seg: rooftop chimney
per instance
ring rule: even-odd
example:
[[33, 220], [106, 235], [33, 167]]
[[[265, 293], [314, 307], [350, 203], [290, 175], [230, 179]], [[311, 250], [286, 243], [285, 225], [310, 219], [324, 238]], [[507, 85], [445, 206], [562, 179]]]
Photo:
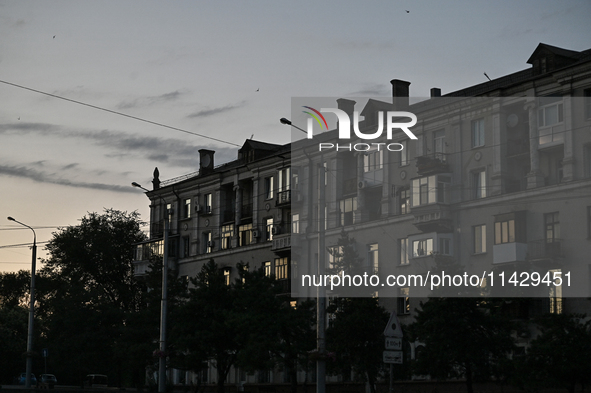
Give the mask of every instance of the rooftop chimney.
[[342, 110], [347, 113], [347, 114], [352, 120], [353, 116], [354, 108], [356, 103], [357, 102], [352, 100], [341, 98], [340, 98], [336, 100], [338, 105], [338, 109]]
[[431, 88], [430, 91], [430, 97], [432, 98], [437, 97], [441, 97], [441, 89], [439, 88]]
[[392, 84], [392, 96], [394, 97], [393, 102], [395, 110], [404, 110], [408, 109], [409, 105], [409, 88], [410, 82], [405, 81], [396, 79], [394, 79], [389, 82]]
[[199, 175], [204, 175], [213, 172], [214, 166], [214, 157], [215, 151], [204, 149], [198, 150], [200, 156], [199, 171]]

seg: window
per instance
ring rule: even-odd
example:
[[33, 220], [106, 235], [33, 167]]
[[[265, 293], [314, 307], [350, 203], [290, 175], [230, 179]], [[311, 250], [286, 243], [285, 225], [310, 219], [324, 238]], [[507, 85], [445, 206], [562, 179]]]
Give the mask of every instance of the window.
[[473, 251], [475, 254], [482, 253], [486, 253], [486, 225], [478, 225], [473, 227], [473, 236], [474, 242]]
[[410, 189], [408, 188], [403, 188], [399, 193], [399, 213], [402, 214], [406, 214], [410, 213]]
[[472, 133], [472, 147], [477, 147], [484, 146], [485, 144], [484, 121], [484, 119], [473, 120], [471, 125]]
[[435, 131], [433, 134], [433, 149], [435, 154], [435, 158], [440, 159], [438, 160], [444, 161], [446, 160], [445, 151], [446, 151], [445, 146], [446, 148], [445, 141], [445, 131], [443, 130], [438, 130], [440, 131]]
[[228, 286], [230, 285], [230, 268], [225, 268], [223, 269], [224, 279], [225, 285]]
[[399, 259], [400, 265], [408, 265], [409, 263], [408, 250], [408, 240], [409, 239], [405, 238], [403, 239], [399, 239]]
[[292, 233], [295, 234], [299, 234], [299, 229], [300, 231], [299, 224], [299, 213], [297, 214], [293, 214], [292, 217]]
[[408, 140], [404, 140], [399, 143], [402, 145], [402, 149], [400, 151], [400, 166], [405, 166], [409, 164], [409, 153], [407, 149], [408, 145]]
[[548, 97], [541, 99], [540, 104], [544, 106], [539, 107], [538, 114], [538, 127], [546, 127], [554, 125], [563, 122], [563, 110], [562, 97]]
[[191, 216], [191, 199], [185, 199], [185, 202], [183, 208], [183, 218], [190, 218]]
[[173, 215], [172, 204], [167, 204], [166, 207], [166, 214], [168, 218], [169, 228], [171, 228]]
[[560, 238], [560, 233], [559, 212], [554, 212], [550, 213], [544, 215], [545, 227], [545, 238], [547, 243], [553, 243]]
[[439, 242], [438, 253], [442, 255], [451, 255], [451, 239], [449, 238], [439, 238]]
[[525, 211], [509, 213], [495, 216], [495, 224], [494, 245], [517, 242], [520, 243], [526, 243]]
[[263, 262], [262, 265], [264, 272], [265, 276], [270, 277], [271, 275], [271, 262], [269, 261], [265, 262]]
[[472, 188], [473, 198], [475, 199], [486, 198], [486, 170], [480, 170], [472, 173]]
[[250, 224], [241, 225], [238, 227], [239, 237], [239, 246], [244, 246], [248, 245], [252, 243], [252, 223], [248, 223]]
[[290, 190], [291, 176], [291, 168], [287, 167], [280, 170], [279, 169], [278, 184], [278, 192], [282, 192]]
[[342, 264], [343, 251], [342, 247], [337, 246], [327, 247], [328, 255], [328, 268], [332, 270], [339, 268]]
[[207, 233], [203, 233], [203, 253], [211, 253], [213, 250], [213, 245], [212, 236], [211, 232], [205, 232]]
[[353, 197], [345, 199], [339, 201], [340, 217], [340, 226], [350, 225], [355, 223], [354, 211], [357, 210], [357, 197]]
[[265, 236], [265, 240], [267, 241], [271, 241], [273, 238], [273, 232], [272, 234], [273, 226], [273, 218], [267, 218], [264, 220]]
[[433, 251], [433, 239], [429, 238], [425, 239], [413, 241], [413, 258], [427, 256], [431, 255]]
[[280, 279], [288, 279], [288, 270], [289, 266], [288, 263], [288, 259], [287, 257], [284, 257], [280, 258], [276, 258], [275, 261], [275, 278], [279, 280]]
[[447, 203], [449, 198], [448, 193], [449, 187], [451, 183], [451, 177], [448, 175], [432, 175], [434, 176], [424, 177], [412, 180], [412, 206], [417, 206], [434, 203]]
[[185, 258], [190, 256], [190, 238], [187, 236], [182, 238], [182, 257], [184, 257]]
[[379, 270], [379, 257], [378, 244], [376, 243], [374, 244], [369, 244], [368, 247], [368, 262], [370, 270], [373, 274], [377, 274]]
[[204, 212], [207, 213], [212, 213], [213, 208], [212, 203], [213, 199], [212, 198], [212, 194], [210, 193], [204, 195], [204, 208], [205, 206]]
[[364, 172], [368, 172], [377, 170], [382, 169], [383, 165], [383, 149], [378, 151], [373, 151], [367, 152], [364, 156]]
[[273, 190], [274, 192], [273, 186], [273, 177], [267, 177], [264, 179], [265, 195], [265, 199], [273, 199]]
[[228, 224], [230, 225], [226, 225], [222, 226], [221, 233], [221, 249], [227, 249], [231, 248], [231, 241], [233, 236], [234, 226], [233, 224]]
[[404, 288], [400, 288], [399, 291], [398, 302], [397, 306], [398, 314], [401, 315], [406, 315], [410, 314], [410, 299], [409, 295], [410, 291], [408, 287]]
[[[555, 314], [562, 314], [562, 285], [555, 285], [551, 285], [549, 291], [549, 305], [550, 307], [549, 312]], [[556, 269], [554, 270], [549, 270], [550, 275], [553, 279], [554, 283], [555, 284], [561, 283], [562, 280], [561, 269]]]

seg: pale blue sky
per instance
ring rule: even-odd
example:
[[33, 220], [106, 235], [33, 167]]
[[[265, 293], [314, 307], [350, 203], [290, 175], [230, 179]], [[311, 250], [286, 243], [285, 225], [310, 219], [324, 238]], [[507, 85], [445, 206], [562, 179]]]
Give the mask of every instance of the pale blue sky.
[[[290, 97], [315, 96], [390, 96], [390, 79], [410, 80], [411, 96], [428, 96], [430, 87], [439, 87], [445, 93], [485, 81], [484, 72], [493, 78], [529, 67], [525, 62], [540, 42], [575, 50], [591, 49], [591, 1], [518, 0], [496, 1], [394, 1], [136, 1], [14, 1], [0, 1], [0, 80], [60, 96], [241, 145], [247, 137], [282, 144], [290, 141], [290, 133], [277, 119], [290, 116]], [[53, 98], [0, 82], [0, 237], [0, 271], [27, 269], [30, 264], [30, 249], [3, 246], [31, 242], [29, 230], [17, 230], [5, 217], [9, 215], [36, 228], [39, 242], [48, 241], [56, 227], [75, 224], [86, 212], [106, 209], [137, 210], [148, 220], [148, 200], [129, 184], [134, 180], [148, 187], [153, 169], [158, 166], [163, 180], [198, 170], [198, 149], [205, 147], [216, 149], [216, 164], [235, 158], [236, 147]]]

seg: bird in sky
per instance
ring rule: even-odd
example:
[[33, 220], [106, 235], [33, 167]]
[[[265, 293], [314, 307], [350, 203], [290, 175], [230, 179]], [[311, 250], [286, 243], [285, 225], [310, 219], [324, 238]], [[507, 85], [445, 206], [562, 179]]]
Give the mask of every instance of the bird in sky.
[[408, 10], [404, 10], [407, 12], [405, 13], [410, 13], [410, 11]]
[[56, 35], [55, 36], [54, 34], [53, 39], [55, 39]]
[[259, 92], [260, 88], [257, 88], [256, 92]]

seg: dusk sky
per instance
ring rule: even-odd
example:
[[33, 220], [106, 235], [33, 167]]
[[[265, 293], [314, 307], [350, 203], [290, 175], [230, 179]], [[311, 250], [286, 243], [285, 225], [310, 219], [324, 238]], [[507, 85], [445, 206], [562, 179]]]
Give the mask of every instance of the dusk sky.
[[0, 1], [0, 216], [0, 271], [30, 270], [31, 252], [27, 246], [13, 246], [32, 242], [32, 232], [5, 219], [8, 215], [36, 229], [40, 257], [44, 257], [43, 245], [57, 228], [75, 224], [88, 212], [101, 212], [106, 208], [140, 212], [144, 220], [149, 220], [148, 198], [129, 184], [134, 181], [150, 189], [153, 169], [159, 167], [161, 181], [197, 171], [199, 148], [214, 149], [216, 165], [236, 158], [237, 148], [248, 138], [274, 143], [290, 143], [290, 129], [278, 123], [280, 117], [290, 117], [292, 97], [379, 97], [391, 95], [390, 79], [410, 80], [410, 96], [427, 97], [432, 86], [441, 88], [442, 94], [487, 81], [484, 72], [492, 79], [530, 67], [525, 63], [540, 42], [579, 51], [591, 48], [591, 1], [520, 0], [494, 1], [422, 1], [418, 0], [326, 1], [70, 1]]

